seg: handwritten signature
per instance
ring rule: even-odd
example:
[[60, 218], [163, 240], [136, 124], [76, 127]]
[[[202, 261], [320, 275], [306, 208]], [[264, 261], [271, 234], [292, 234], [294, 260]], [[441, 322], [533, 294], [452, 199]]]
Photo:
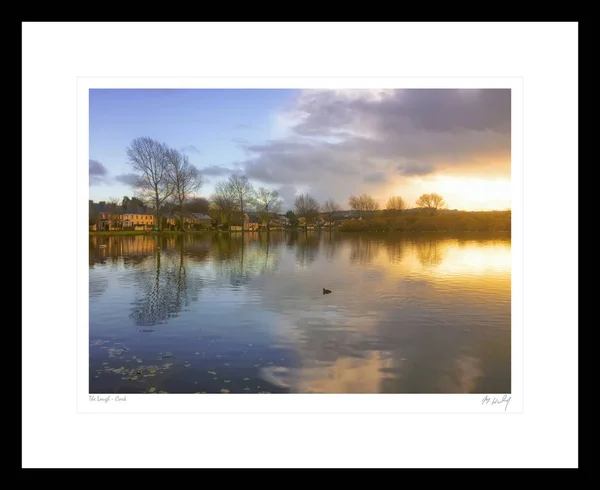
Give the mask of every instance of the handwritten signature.
[[127, 401], [127, 397], [125, 396], [103, 396], [89, 395], [89, 401], [94, 402], [99, 402], [106, 403], [112, 401], [120, 402]]
[[501, 399], [496, 397], [490, 398], [490, 397], [486, 395], [481, 401], [482, 405], [493, 405], [505, 403], [504, 410], [505, 412], [511, 399], [511, 396], [505, 395], [503, 395]]

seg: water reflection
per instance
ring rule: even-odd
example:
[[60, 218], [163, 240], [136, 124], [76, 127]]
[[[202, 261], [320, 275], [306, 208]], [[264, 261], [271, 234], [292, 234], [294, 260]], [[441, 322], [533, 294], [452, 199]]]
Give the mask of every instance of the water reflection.
[[[91, 391], [147, 392], [149, 382], [159, 383], [166, 392], [375, 393], [510, 393], [510, 236], [410, 236], [387, 234], [300, 233], [277, 232], [268, 234], [250, 233], [212, 233], [162, 238], [151, 236], [90, 238], [90, 339], [126, 344], [137, 359], [173, 353], [168, 376], [143, 378], [105, 376], [102, 362], [123, 363], [134, 361], [125, 357], [106, 360], [106, 349], [91, 347]], [[323, 286], [334, 292], [323, 296]]]
[[350, 241], [351, 245], [350, 260], [352, 264], [368, 264], [378, 257], [380, 250], [380, 243], [371, 237], [358, 236]]
[[[138, 275], [139, 287], [139, 292], [133, 304], [131, 316], [137, 326], [148, 327], [167, 322], [169, 318], [178, 316], [181, 311], [189, 306], [190, 300], [187, 270], [187, 262], [188, 258], [184, 256], [184, 239], [174, 240], [166, 240], [162, 237], [156, 237], [155, 248], [150, 261], [146, 262], [147, 267]], [[196, 280], [195, 286], [197, 291], [202, 285]]]
[[424, 240], [426, 241], [419, 242], [415, 245], [418, 258], [422, 265], [427, 266], [435, 266], [440, 265], [443, 261], [443, 247], [438, 247], [438, 242], [435, 240]]
[[280, 249], [283, 242], [284, 234], [270, 233], [271, 237], [255, 232], [253, 233], [227, 233], [215, 235], [212, 242], [215, 251], [213, 265], [216, 274], [225, 282], [236, 288], [247, 285], [252, 279], [276, 268]]
[[289, 235], [292, 242], [288, 241], [288, 246], [294, 246], [296, 253], [296, 262], [300, 267], [304, 268], [306, 267], [315, 261], [318, 255], [322, 236], [318, 232], [294, 232]]

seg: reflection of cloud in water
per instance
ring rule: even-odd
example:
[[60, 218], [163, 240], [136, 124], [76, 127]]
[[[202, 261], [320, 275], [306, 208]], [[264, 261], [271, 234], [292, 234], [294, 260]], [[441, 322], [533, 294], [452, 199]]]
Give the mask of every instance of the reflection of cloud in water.
[[89, 284], [89, 296], [92, 298], [96, 298], [101, 296], [106, 290], [108, 286], [108, 282], [107, 278], [100, 276], [94, 276], [90, 277]]
[[338, 359], [331, 364], [302, 369], [299, 381], [299, 391], [310, 393], [380, 393], [381, 370], [390, 364], [391, 360], [381, 358], [378, 352], [370, 351], [363, 357], [346, 357]]
[[441, 378], [441, 383], [446, 393], [471, 393], [475, 391], [480, 380], [483, 375], [482, 365], [480, 360], [474, 357], [468, 356], [463, 356], [455, 359], [451, 365], [453, 367]]
[[[446, 269], [468, 267], [467, 255], [486, 252], [486, 244], [470, 243], [459, 250], [453, 240], [402, 239], [400, 244], [374, 241], [369, 247], [361, 247], [359, 238], [340, 237], [343, 261], [330, 262], [323, 251], [306, 274], [295, 272], [279, 282], [262, 281], [261, 307], [280, 314], [278, 337], [287, 339], [287, 347], [295, 350], [302, 366], [282, 371], [268, 370], [264, 375], [293, 391], [330, 392], [461, 393], [484, 392], [504, 392], [510, 389], [510, 342], [503, 343], [504, 333], [490, 331], [488, 325], [497, 325], [498, 319], [509, 313], [510, 291], [504, 286], [505, 277], [480, 278], [484, 283], [473, 284], [468, 268], [455, 276], [436, 275], [436, 271], [446, 260], [457, 259], [459, 263], [446, 265]], [[323, 284], [332, 285], [333, 294], [324, 297], [317, 291]], [[511, 243], [502, 243], [499, 250], [490, 252], [502, 257]], [[368, 251], [378, 245], [388, 252], [382, 256]], [[351, 269], [346, 264], [361, 260], [363, 267]], [[321, 247], [325, 251], [328, 239], [325, 235]], [[479, 262], [475, 261], [473, 273], [477, 275]]]
[[[464, 240], [410, 236], [360, 236], [349, 234], [310, 233], [214, 234], [185, 236], [183, 240], [163, 240], [159, 252], [153, 239], [125, 246], [127, 253], [116, 257], [118, 268], [111, 265], [115, 245], [98, 252], [99, 264], [91, 273], [90, 298], [116, 286], [118, 291], [129, 289], [136, 296], [134, 306], [126, 296], [108, 295], [99, 304], [123, 301], [137, 326], [164, 323], [188, 308], [203, 316], [209, 329], [223, 328], [219, 335], [246, 336], [244, 343], [286, 353], [251, 362], [264, 380], [283, 391], [319, 393], [500, 393], [510, 389], [510, 241]], [[184, 328], [196, 321], [184, 314], [176, 323]], [[334, 291], [324, 297], [323, 286]], [[106, 276], [117, 268], [122, 274]]]

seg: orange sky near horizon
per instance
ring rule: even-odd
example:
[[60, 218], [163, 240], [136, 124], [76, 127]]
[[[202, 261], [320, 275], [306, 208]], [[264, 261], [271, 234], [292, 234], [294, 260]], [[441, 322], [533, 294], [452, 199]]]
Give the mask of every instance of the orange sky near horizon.
[[512, 196], [511, 182], [509, 178], [488, 178], [477, 176], [446, 176], [438, 174], [430, 176], [414, 178], [406, 178], [386, 187], [384, 191], [377, 198], [381, 208], [385, 208], [387, 201], [391, 196], [401, 196], [408, 204], [409, 208], [416, 207], [415, 203], [420, 195], [428, 193], [437, 193], [443, 197], [448, 209], [455, 209], [467, 211], [481, 211], [504, 210], [511, 208]]

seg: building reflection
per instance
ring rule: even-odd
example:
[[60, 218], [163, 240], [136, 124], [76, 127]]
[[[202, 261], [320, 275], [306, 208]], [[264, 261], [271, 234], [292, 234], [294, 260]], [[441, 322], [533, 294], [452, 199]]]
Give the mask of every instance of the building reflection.
[[146, 258], [154, 254], [157, 246], [157, 237], [144, 235], [137, 235], [135, 236], [90, 236], [89, 241], [89, 266], [92, 267], [97, 264], [114, 264], [121, 258], [126, 266], [130, 264], [137, 264], [141, 262]]

